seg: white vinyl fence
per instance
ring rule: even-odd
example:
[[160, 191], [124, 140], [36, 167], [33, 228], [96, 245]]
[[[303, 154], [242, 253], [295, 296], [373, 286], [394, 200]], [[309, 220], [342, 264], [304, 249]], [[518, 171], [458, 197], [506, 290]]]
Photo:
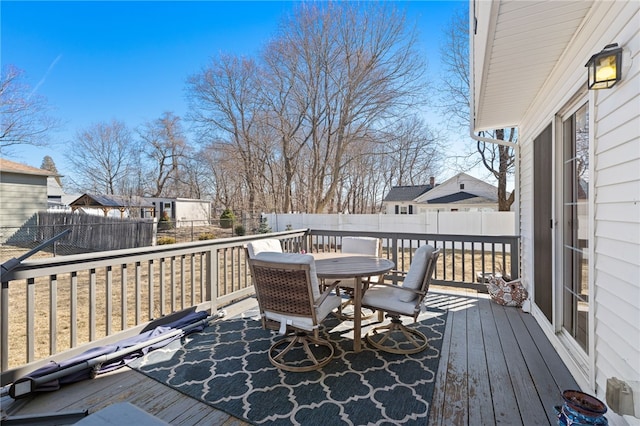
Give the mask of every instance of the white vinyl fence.
[[307, 228], [312, 229], [341, 231], [386, 232], [471, 235], [498, 236], [512, 236], [517, 235], [514, 212], [427, 212], [419, 214], [404, 215], [368, 214], [263, 214], [273, 232], [284, 231], [288, 229], [300, 229]]

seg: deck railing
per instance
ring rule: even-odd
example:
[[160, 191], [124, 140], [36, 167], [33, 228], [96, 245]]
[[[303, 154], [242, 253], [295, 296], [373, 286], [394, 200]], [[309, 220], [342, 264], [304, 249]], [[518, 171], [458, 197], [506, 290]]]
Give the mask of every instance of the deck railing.
[[454, 285], [458, 287], [468, 287], [486, 292], [485, 282], [492, 276], [500, 275], [514, 279], [519, 277], [519, 236], [491, 236], [473, 235], [398, 233], [313, 230], [308, 231], [307, 243], [311, 251], [338, 251], [341, 245], [341, 237], [346, 236], [375, 236], [382, 240], [383, 256], [393, 261], [399, 271], [407, 271], [416, 248], [423, 244], [430, 244], [442, 250], [434, 275], [433, 283], [443, 285]]
[[497, 237], [307, 230], [294, 230], [276, 233], [58, 257], [24, 262], [3, 276], [0, 296], [0, 349], [1, 387], [54, 358], [74, 356], [91, 346], [107, 344], [138, 333], [154, 321], [169, 320], [172, 314], [188, 309], [214, 311], [254, 293], [243, 249], [247, 242], [261, 238], [279, 238], [286, 252], [338, 251], [344, 235], [363, 235], [380, 237], [383, 242], [383, 255], [395, 262], [397, 269], [407, 271], [414, 251], [420, 244], [428, 243], [444, 248], [435, 277], [435, 283], [478, 287], [477, 278], [505, 271], [516, 277], [518, 269], [518, 237]]

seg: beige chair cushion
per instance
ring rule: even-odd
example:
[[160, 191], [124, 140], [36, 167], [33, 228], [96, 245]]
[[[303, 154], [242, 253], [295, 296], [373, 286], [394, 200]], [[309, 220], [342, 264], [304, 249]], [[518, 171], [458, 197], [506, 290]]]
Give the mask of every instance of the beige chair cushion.
[[265, 239], [253, 241], [247, 244], [247, 250], [250, 258], [255, 258], [256, 255], [262, 252], [274, 252], [281, 253], [283, 252], [280, 240], [273, 238], [269, 239]]
[[417, 304], [413, 300], [408, 302], [402, 301], [401, 298], [406, 293], [413, 296], [413, 293], [404, 291], [400, 289], [389, 286], [371, 286], [365, 293], [362, 299], [362, 305], [373, 308], [390, 311], [409, 316], [413, 315]]
[[379, 239], [370, 237], [342, 237], [342, 245], [341, 252], [343, 253], [360, 254], [374, 256], [379, 256], [379, 246], [380, 244]]
[[[348, 254], [356, 254], [374, 256], [379, 256], [380, 242], [379, 238], [365, 237], [342, 237], [342, 243], [341, 252]], [[343, 280], [340, 286], [344, 288], [353, 288], [353, 280]], [[370, 283], [377, 283], [381, 277], [377, 276], [373, 276], [368, 279]]]
[[[435, 249], [433, 246], [427, 245], [423, 245], [417, 249], [411, 262], [409, 270], [402, 284], [403, 287], [415, 290], [419, 290], [424, 279], [429, 259]], [[402, 291], [398, 299], [403, 302], [410, 302], [414, 300], [417, 295], [411, 292]]]

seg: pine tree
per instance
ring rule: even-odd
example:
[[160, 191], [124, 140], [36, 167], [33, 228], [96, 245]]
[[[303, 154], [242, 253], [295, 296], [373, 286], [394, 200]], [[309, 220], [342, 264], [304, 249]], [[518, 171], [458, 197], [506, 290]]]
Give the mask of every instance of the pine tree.
[[42, 163], [40, 168], [51, 172], [55, 174], [55, 178], [57, 183], [61, 186], [62, 186], [62, 184], [60, 178], [59, 173], [53, 160], [50, 156], [45, 156], [43, 159]]

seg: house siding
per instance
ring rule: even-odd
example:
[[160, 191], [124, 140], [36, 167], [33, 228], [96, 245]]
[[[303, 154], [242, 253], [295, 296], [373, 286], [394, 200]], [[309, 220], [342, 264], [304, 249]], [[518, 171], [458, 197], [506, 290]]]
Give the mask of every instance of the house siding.
[[[640, 376], [640, 119], [640, 2], [595, 2], [583, 25], [523, 119], [520, 128], [520, 215], [523, 277], [530, 288], [535, 285], [535, 266], [533, 256], [533, 216], [535, 205], [533, 197], [533, 140], [578, 93], [584, 93], [586, 74], [584, 64], [591, 55], [610, 43], [616, 42], [625, 48], [622, 81], [612, 89], [589, 92], [587, 98], [590, 103], [592, 143], [590, 191], [592, 200], [591, 208], [590, 251], [592, 266], [590, 275], [592, 343], [586, 373], [563, 347], [556, 329], [538, 312], [534, 314], [583, 388], [605, 400], [607, 379], [614, 377], [638, 385]], [[554, 147], [559, 144], [554, 130]]]
[[[0, 225], [3, 227], [19, 227], [24, 225], [37, 211], [45, 211], [47, 208], [47, 176], [43, 175], [34, 175], [3, 172], [0, 175]], [[0, 235], [0, 238], [3, 242], [14, 230], [7, 230], [8, 235]]]

